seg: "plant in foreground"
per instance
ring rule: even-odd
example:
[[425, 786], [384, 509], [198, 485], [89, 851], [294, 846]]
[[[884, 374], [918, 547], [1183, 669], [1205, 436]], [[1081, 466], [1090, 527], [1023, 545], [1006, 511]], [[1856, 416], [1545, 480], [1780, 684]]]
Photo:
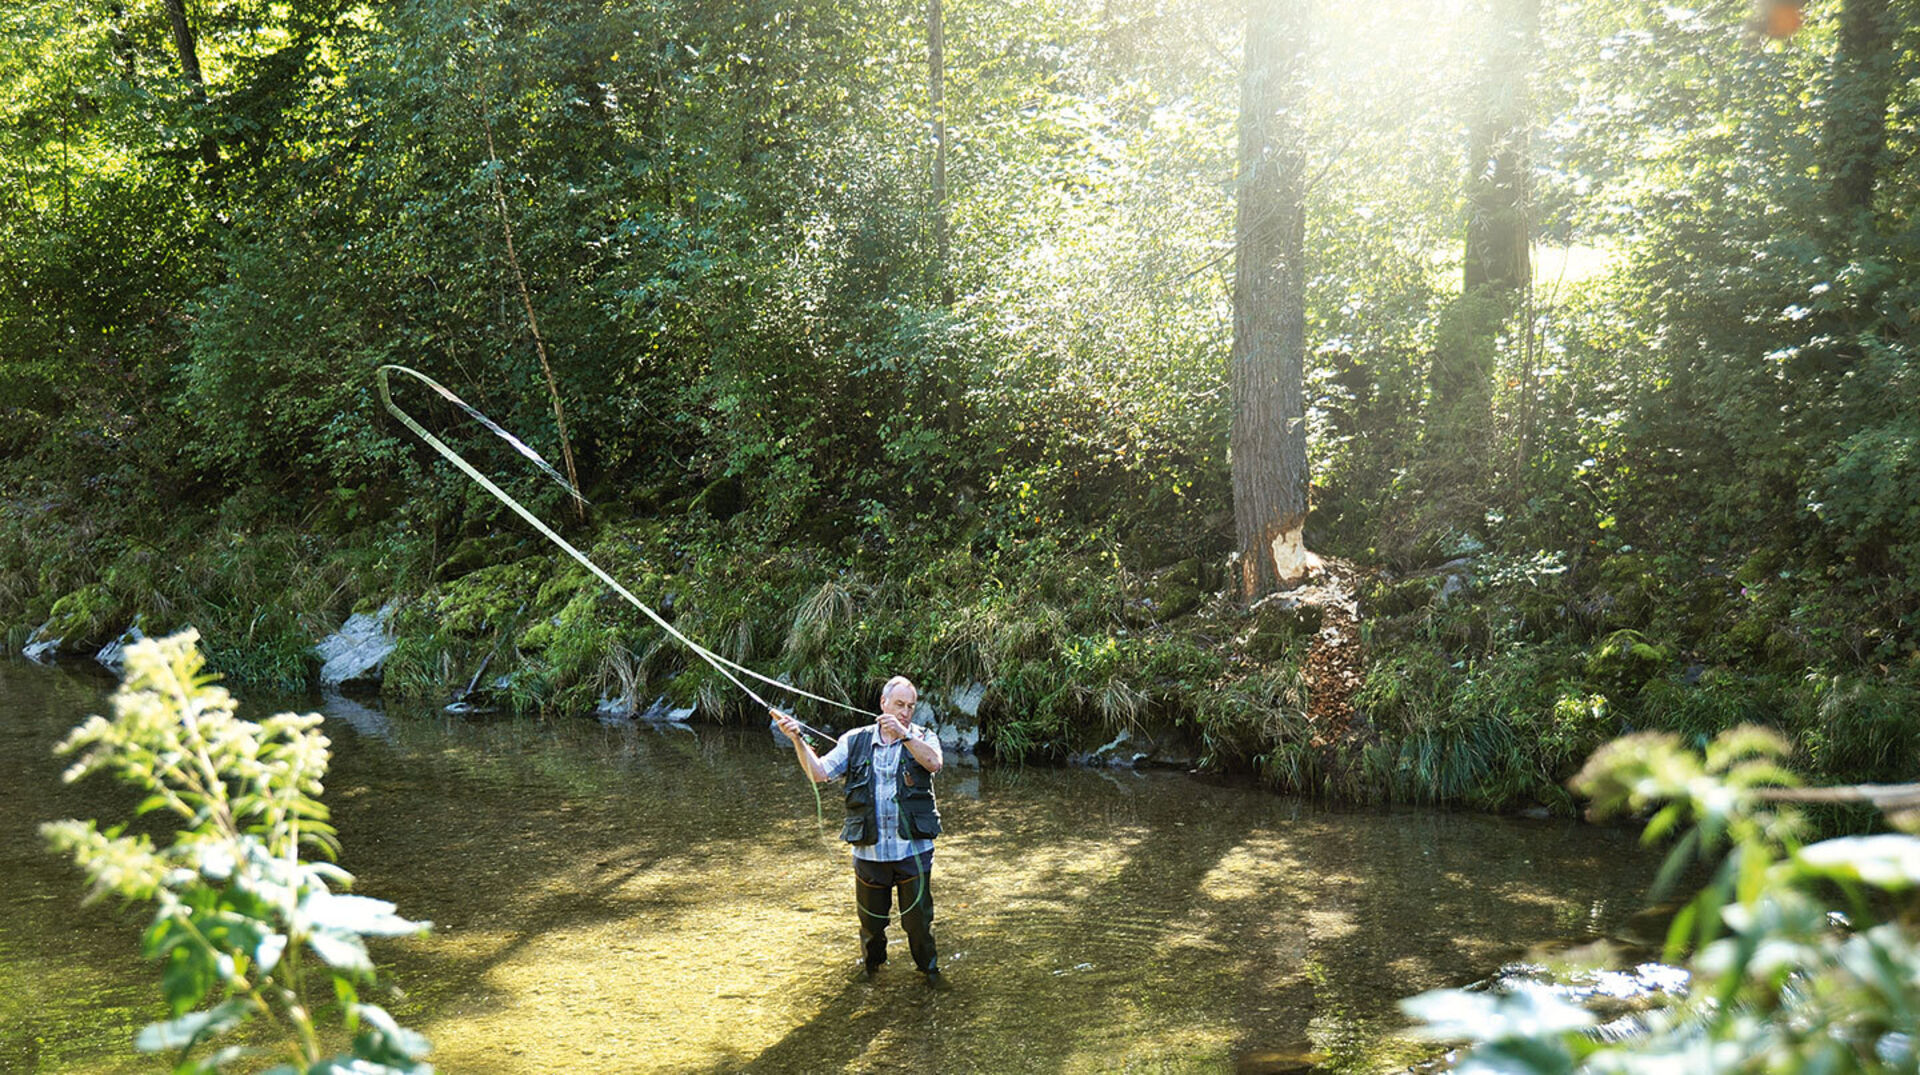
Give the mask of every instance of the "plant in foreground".
[[[1671, 735], [1643, 734], [1616, 740], [1595, 753], [1572, 784], [1592, 799], [1597, 813], [1656, 808], [1644, 836], [1654, 842], [1686, 827], [1660, 876], [1663, 886], [1695, 855], [1718, 859], [1706, 887], [1676, 916], [1667, 938], [1667, 960], [1687, 955], [1692, 984], [1686, 999], [1650, 1017], [1646, 1033], [1607, 1043], [1589, 1033], [1594, 1017], [1541, 989], [1502, 996], [1456, 991], [1434, 991], [1403, 1002], [1426, 1038], [1475, 1042], [1454, 1070], [1465, 1075], [1496, 1073], [1647, 1073], [1764, 1072], [1773, 1075], [1920, 1071], [1920, 947], [1914, 943], [1915, 886], [1920, 884], [1919, 794], [1913, 786], [1801, 790], [1780, 763], [1790, 745], [1771, 731], [1746, 726], [1723, 733], [1700, 756]], [[1805, 825], [1793, 802], [1874, 802], [1900, 832], [1801, 843]]]
[[[148, 793], [136, 813], [165, 812], [179, 819], [171, 843], [159, 848], [150, 836], [75, 820], [45, 824], [41, 831], [56, 850], [71, 854], [92, 882], [89, 900], [110, 894], [158, 906], [142, 941], [146, 956], [163, 962], [162, 988], [173, 1018], [144, 1027], [134, 1041], [142, 1052], [172, 1054], [175, 1073], [215, 1073], [245, 1059], [279, 1055], [268, 1075], [427, 1075], [427, 1041], [357, 995], [375, 976], [364, 938], [417, 934], [429, 925], [400, 918], [391, 903], [332, 891], [351, 884], [351, 875], [330, 862], [302, 862], [303, 847], [330, 856], [338, 848], [320, 795], [330, 752], [317, 715], [278, 714], [258, 724], [236, 718], [232, 697], [205, 675], [195, 632], [189, 630], [164, 639], [139, 641], [127, 651], [124, 682], [113, 698], [114, 720], [92, 716], [56, 749], [80, 757], [64, 776], [68, 782], [104, 770]], [[345, 1031], [353, 1037], [346, 1051], [330, 1056], [316, 1023], [313, 991], [328, 981]], [[283, 1046], [229, 1045], [196, 1055], [196, 1050], [258, 1016], [287, 1036]]]

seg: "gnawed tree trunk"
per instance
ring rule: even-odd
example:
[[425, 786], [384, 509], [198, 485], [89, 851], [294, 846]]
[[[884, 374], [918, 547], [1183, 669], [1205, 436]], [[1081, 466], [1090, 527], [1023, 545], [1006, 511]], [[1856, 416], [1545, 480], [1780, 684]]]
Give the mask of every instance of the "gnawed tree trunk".
[[1299, 118], [1306, 18], [1303, 0], [1249, 0], [1239, 135], [1239, 165], [1234, 282], [1234, 334], [1230, 376], [1233, 405], [1231, 468], [1239, 560], [1238, 597], [1245, 603], [1305, 578], [1310, 561], [1302, 535], [1308, 506], [1304, 411], [1305, 300], [1304, 243], [1304, 135]]
[[1848, 217], [1871, 209], [1875, 185], [1887, 142], [1886, 114], [1893, 86], [1893, 53], [1895, 22], [1888, 0], [1845, 0], [1841, 8], [1839, 32], [1825, 107], [1821, 169], [1828, 181], [1828, 205], [1837, 216]]

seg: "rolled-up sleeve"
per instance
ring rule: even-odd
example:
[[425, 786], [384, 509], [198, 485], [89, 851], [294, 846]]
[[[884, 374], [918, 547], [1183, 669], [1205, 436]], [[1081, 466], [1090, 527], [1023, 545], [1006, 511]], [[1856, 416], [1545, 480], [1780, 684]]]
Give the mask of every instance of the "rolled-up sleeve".
[[820, 761], [828, 780], [838, 779], [845, 771], [848, 761], [848, 740], [853, 733], [849, 732], [839, 738], [836, 744]]
[[911, 730], [914, 738], [931, 749], [934, 759], [934, 764], [931, 768], [941, 768], [944, 764], [944, 757], [940, 739], [929, 729], [916, 726]]

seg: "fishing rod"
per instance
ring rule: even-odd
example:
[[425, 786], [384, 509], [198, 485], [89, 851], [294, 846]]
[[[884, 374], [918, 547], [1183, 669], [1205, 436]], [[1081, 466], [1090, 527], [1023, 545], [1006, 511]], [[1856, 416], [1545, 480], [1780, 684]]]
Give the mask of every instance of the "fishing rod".
[[[467, 461], [399, 407], [392, 399], [388, 375], [395, 371], [414, 378], [456, 406], [506, 442], [577, 499], [586, 502], [577, 489], [537, 452], [432, 378], [408, 367], [387, 363], [376, 369], [377, 388], [385, 409], [422, 440], [589, 571], [668, 634], [706, 662], [764, 709], [775, 712], [775, 707], [741, 679], [742, 675], [786, 692], [870, 718], [878, 715], [765, 675], [721, 655], [689, 638]], [[837, 739], [794, 718], [800, 728], [831, 744]]]
[[[779, 712], [793, 720], [799, 728], [826, 743], [837, 745], [838, 739], [775, 707], [738, 677], [735, 672], [800, 697], [808, 698], [861, 716], [879, 719], [880, 715], [802, 689], [760, 673], [711, 650], [685, 635], [532, 513], [394, 403], [390, 392], [389, 372], [400, 372], [420, 381], [501, 438], [584, 505], [588, 503], [571, 482], [529, 446], [435, 380], [418, 371], [392, 363], [376, 368], [377, 387], [384, 407], [408, 429], [626, 600], [769, 712], [770, 726], [779, 729], [771, 714]], [[807, 781], [815, 796], [817, 822], [824, 831], [824, 808], [817, 781]], [[902, 918], [927, 896], [925, 873], [920, 874], [920, 890], [913, 902], [900, 908]]]

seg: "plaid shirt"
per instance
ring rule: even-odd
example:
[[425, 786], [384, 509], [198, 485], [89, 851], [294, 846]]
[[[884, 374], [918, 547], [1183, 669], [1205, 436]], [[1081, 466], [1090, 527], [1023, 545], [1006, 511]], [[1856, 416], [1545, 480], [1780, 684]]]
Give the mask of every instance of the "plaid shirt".
[[[876, 724], [867, 730], [873, 734], [870, 758], [875, 811], [879, 830], [877, 841], [870, 845], [852, 845], [852, 856], [861, 859], [886, 862], [903, 860], [932, 850], [932, 839], [902, 839], [898, 834], [899, 817], [896, 799], [898, 772], [904, 750], [904, 740], [885, 743]], [[840, 737], [834, 748], [820, 760], [829, 779], [837, 779], [844, 774], [848, 764], [849, 738], [863, 729], [857, 729]], [[919, 727], [910, 727], [909, 732], [915, 739], [932, 747], [937, 759], [942, 754], [938, 739]]]

